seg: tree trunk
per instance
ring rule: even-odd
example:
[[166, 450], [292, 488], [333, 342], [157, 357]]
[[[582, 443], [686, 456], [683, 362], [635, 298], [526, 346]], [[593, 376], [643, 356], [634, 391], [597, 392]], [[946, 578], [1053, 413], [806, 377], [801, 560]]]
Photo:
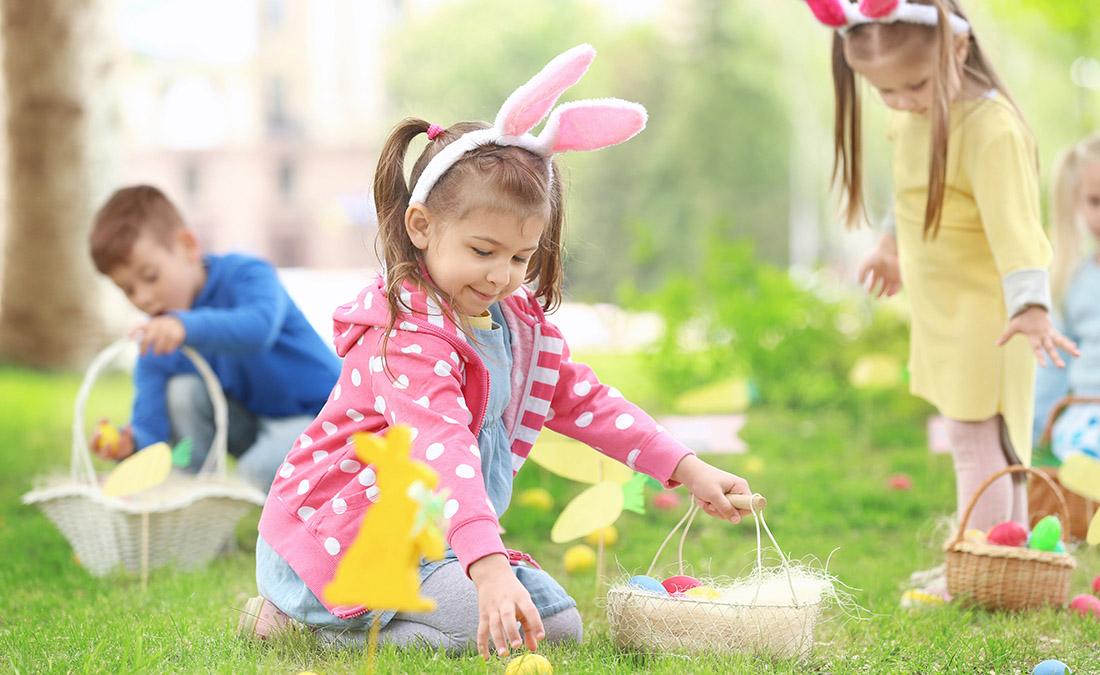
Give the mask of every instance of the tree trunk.
[[87, 236], [102, 181], [92, 134], [103, 118], [92, 103], [111, 67], [103, 0], [0, 0], [7, 117], [8, 172], [3, 280], [0, 290], [0, 359], [24, 365], [52, 368], [79, 367], [105, 340], [99, 319], [99, 291], [102, 287], [88, 255]]

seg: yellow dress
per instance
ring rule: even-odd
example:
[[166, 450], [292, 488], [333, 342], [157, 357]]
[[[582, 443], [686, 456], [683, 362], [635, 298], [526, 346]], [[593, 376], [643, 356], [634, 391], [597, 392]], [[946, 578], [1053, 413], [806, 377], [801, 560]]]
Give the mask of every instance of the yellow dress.
[[1010, 104], [997, 93], [952, 104], [945, 196], [939, 233], [935, 239], [922, 240], [928, 179], [930, 126], [928, 117], [910, 113], [892, 113], [889, 126], [893, 149], [896, 232], [902, 278], [912, 309], [910, 357], [911, 392], [933, 403], [945, 417], [964, 421], [980, 421], [1002, 413], [1016, 453], [1024, 464], [1030, 464], [1034, 393], [1035, 358], [1025, 337], [1018, 335], [1002, 348], [995, 344], [1008, 322], [1001, 279], [1014, 271], [1048, 268], [1052, 251], [1041, 226], [1035, 145], [1027, 128]]

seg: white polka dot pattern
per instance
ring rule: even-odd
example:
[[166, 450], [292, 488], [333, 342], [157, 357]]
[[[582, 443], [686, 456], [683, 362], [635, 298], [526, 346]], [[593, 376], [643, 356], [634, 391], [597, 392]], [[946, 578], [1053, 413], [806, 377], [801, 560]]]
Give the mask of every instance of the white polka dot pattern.
[[444, 508], [444, 517], [450, 519], [456, 514], [459, 509], [459, 502], [455, 499], [450, 499], [446, 501]]
[[324, 548], [330, 555], [335, 556], [341, 552], [341, 546], [338, 540], [333, 537], [327, 537], [324, 542]]

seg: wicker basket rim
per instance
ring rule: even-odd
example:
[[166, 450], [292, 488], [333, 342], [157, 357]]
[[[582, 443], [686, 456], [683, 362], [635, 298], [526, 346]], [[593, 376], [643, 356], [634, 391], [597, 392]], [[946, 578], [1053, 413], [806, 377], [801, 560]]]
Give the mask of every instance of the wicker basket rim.
[[22, 503], [26, 505], [39, 504], [61, 498], [84, 497], [116, 511], [135, 514], [167, 512], [185, 508], [205, 498], [230, 498], [262, 506], [265, 499], [264, 495], [254, 487], [241, 482], [223, 479], [215, 479], [205, 480], [196, 476], [193, 486], [185, 493], [177, 497], [157, 503], [130, 502], [118, 497], [110, 497], [103, 495], [99, 487], [90, 486], [80, 481], [73, 481], [30, 491], [22, 496]]
[[1073, 569], [1077, 567], [1076, 559], [1071, 555], [1037, 550], [1027, 548], [1003, 546], [978, 542], [965, 541], [956, 543], [952, 543], [945, 547], [945, 551], [969, 554], [982, 557], [994, 558], [1013, 559], [1029, 562], [1038, 562]]
[[676, 597], [649, 592], [624, 586], [614, 586], [608, 589], [608, 596], [615, 595], [629, 596], [662, 602], [673, 602], [686, 605], [710, 605], [724, 607], [755, 609], [810, 609], [821, 606], [822, 602], [820, 599], [814, 602], [805, 602], [794, 605], [786, 604], [782, 605], [766, 604], [740, 604], [688, 597]]

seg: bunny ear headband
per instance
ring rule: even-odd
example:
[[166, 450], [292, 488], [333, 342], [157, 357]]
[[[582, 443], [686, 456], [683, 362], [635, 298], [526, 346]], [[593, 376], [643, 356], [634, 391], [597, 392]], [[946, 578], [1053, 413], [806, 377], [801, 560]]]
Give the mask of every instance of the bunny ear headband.
[[[806, 0], [811, 10], [820, 22], [841, 32], [856, 26], [868, 23], [887, 23], [902, 22], [934, 26], [938, 25], [938, 12], [934, 6], [913, 3], [908, 0], [861, 0], [858, 5], [848, 0]], [[947, 13], [952, 31], [956, 34], [963, 34], [970, 31], [970, 25], [964, 18], [952, 13]]]
[[410, 203], [424, 203], [438, 179], [466, 153], [480, 146], [489, 144], [520, 147], [546, 159], [548, 164], [554, 154], [569, 151], [591, 151], [624, 142], [646, 128], [647, 113], [641, 104], [613, 98], [572, 102], [554, 109], [538, 137], [529, 133], [551, 110], [562, 93], [582, 78], [595, 57], [595, 50], [589, 44], [582, 44], [557, 56], [529, 81], [514, 91], [500, 108], [492, 127], [467, 133], [454, 140], [431, 159], [419, 177], [411, 193]]

